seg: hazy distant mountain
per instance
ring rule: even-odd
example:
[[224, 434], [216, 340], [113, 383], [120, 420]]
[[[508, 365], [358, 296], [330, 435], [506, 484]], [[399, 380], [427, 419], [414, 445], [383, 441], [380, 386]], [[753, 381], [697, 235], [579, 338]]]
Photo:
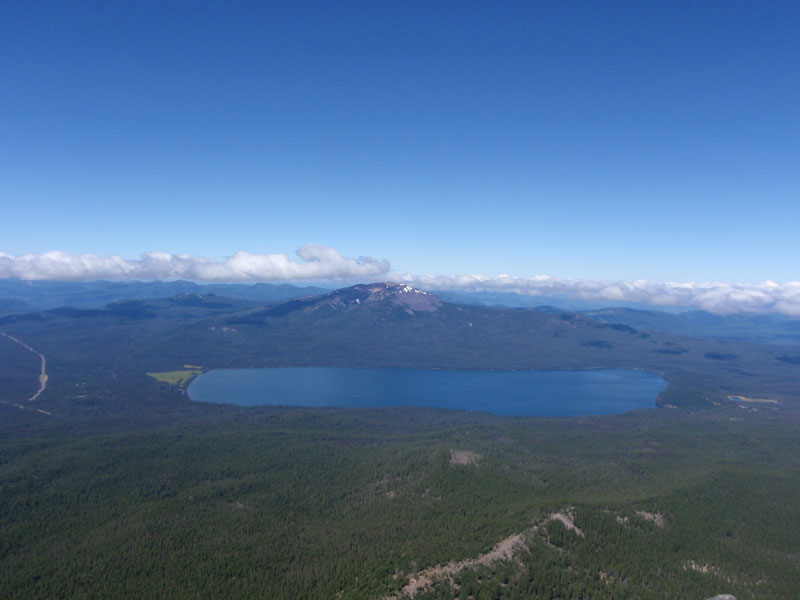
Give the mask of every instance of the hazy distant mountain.
[[690, 311], [677, 314], [673, 314], [657, 311], [646, 311], [623, 308], [608, 308], [600, 310], [582, 311], [588, 317], [609, 323], [620, 323], [653, 331], [688, 336], [746, 340], [774, 344], [800, 345], [800, 319], [777, 314], [742, 313], [727, 315], [718, 315], [703, 311]]
[[0, 298], [0, 316], [11, 314], [27, 312], [35, 309], [25, 302], [15, 298]]
[[313, 286], [301, 287], [288, 284], [200, 284], [180, 280], [168, 282], [158, 281], [147, 282], [135, 281], [129, 282], [107, 281], [75, 282], [43, 281], [25, 281], [14, 279], [0, 280], [0, 314], [8, 314], [65, 307], [98, 308], [117, 300], [162, 298], [183, 294], [214, 294], [231, 298], [267, 303], [277, 302], [297, 297], [325, 293], [327, 289]]
[[[541, 306], [550, 306], [558, 309], [578, 312], [583, 311], [603, 309], [611, 306], [644, 310], [653, 310], [653, 306], [642, 303], [630, 302], [611, 302], [607, 300], [587, 300], [572, 298], [562, 294], [554, 295], [530, 295], [505, 292], [482, 291], [478, 292], [450, 291], [433, 290], [432, 292], [444, 300], [457, 303], [514, 308], [529, 308]], [[688, 310], [688, 307], [665, 307], [660, 310], [669, 313], [678, 313]]]

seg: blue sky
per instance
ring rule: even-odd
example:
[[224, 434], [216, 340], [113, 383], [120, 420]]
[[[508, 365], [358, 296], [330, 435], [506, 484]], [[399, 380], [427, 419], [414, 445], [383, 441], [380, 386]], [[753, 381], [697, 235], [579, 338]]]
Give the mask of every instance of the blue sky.
[[788, 282], [799, 279], [800, 167], [800, 4], [773, 2], [33, 2], [0, 5], [0, 252], [12, 257], [55, 251], [137, 259], [142, 252], [161, 251], [222, 260], [238, 252], [289, 255], [308, 242], [335, 249], [344, 257], [366, 256], [389, 261], [393, 272], [430, 275], [541, 276], [582, 280]]

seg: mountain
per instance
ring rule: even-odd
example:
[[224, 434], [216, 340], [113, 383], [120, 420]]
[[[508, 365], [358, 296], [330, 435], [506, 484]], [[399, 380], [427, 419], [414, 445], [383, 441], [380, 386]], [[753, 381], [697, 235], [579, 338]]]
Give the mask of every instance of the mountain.
[[337, 290], [321, 296], [299, 298], [262, 311], [255, 312], [248, 318], [257, 320], [263, 317], [283, 316], [298, 311], [339, 310], [358, 309], [362, 311], [371, 307], [400, 308], [412, 315], [415, 311], [434, 312], [442, 305], [442, 301], [436, 296], [428, 292], [405, 285], [392, 282], [361, 284]]
[[441, 307], [442, 301], [434, 294], [407, 285], [390, 282], [359, 285], [334, 291], [318, 300], [317, 303], [327, 303], [333, 306], [364, 305], [384, 303], [391, 306], [400, 307], [410, 314], [420, 311], [425, 312], [434, 312]]

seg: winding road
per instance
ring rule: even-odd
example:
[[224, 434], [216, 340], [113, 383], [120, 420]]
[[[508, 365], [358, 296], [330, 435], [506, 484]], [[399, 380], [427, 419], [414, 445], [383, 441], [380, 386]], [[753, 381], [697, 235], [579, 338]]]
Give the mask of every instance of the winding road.
[[[0, 335], [1, 335], [13, 341], [38, 356], [41, 361], [41, 367], [40, 374], [38, 378], [39, 384], [39, 389], [26, 401], [29, 403], [35, 401], [46, 389], [48, 378], [46, 371], [46, 357], [30, 346], [18, 339], [10, 335], [0, 331]], [[21, 404], [4, 402], [4, 403], [9, 404], [22, 409], [28, 408]], [[32, 409], [43, 414], [51, 415], [51, 413], [42, 409], [36, 408]]]

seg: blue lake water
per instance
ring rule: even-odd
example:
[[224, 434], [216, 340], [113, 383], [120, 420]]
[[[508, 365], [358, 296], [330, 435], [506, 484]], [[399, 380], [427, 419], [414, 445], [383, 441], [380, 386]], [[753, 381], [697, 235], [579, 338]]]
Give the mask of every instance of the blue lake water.
[[666, 387], [666, 380], [655, 374], [641, 371], [618, 369], [567, 371], [455, 371], [441, 370], [299, 367], [289, 368], [212, 370], [196, 378], [188, 388], [189, 397], [194, 401], [252, 406], [278, 405], [312, 407], [383, 407], [416, 406], [485, 412], [510, 416], [570, 416], [620, 413], [654, 406], [656, 396]]

